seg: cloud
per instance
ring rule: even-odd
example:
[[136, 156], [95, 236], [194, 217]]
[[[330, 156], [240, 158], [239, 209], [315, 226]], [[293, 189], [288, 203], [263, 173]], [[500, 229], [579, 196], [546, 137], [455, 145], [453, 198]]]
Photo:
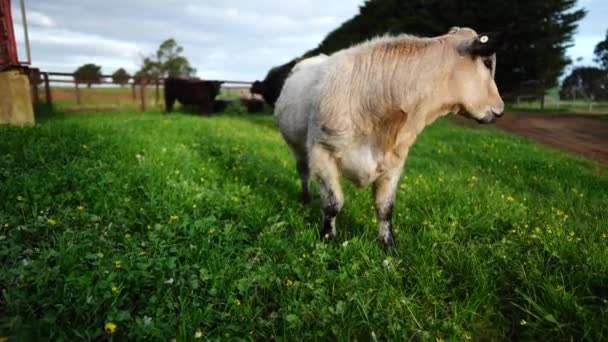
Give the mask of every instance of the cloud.
[[30, 34], [30, 41], [33, 46], [35, 44], [52, 48], [60, 49], [64, 48], [66, 49], [93, 52], [92, 56], [107, 56], [109, 55], [127, 59], [134, 58], [145, 49], [145, 48], [134, 43], [104, 37], [100, 35], [77, 32], [61, 29], [49, 29], [47, 30], [32, 30]]
[[[230, 78], [250, 81], [262, 78], [271, 67], [284, 63], [317, 46], [326, 34], [357, 13], [364, 0], [293, 0], [287, 3], [274, 0], [128, 0], [78, 0], [29, 0], [26, 2], [33, 61], [34, 65], [45, 70], [58, 71], [73, 71], [82, 63], [96, 63], [102, 65], [104, 72], [110, 72], [118, 67], [124, 67], [132, 73], [138, 67], [142, 55], [152, 54], [162, 41], [168, 38], [175, 38], [184, 48], [184, 54], [197, 70], [197, 76], [208, 79]], [[608, 13], [608, 0], [581, 0], [580, 5], [589, 9], [589, 14], [581, 24], [572, 49], [568, 53], [573, 58], [583, 55], [591, 61], [593, 40], [604, 35], [606, 27], [604, 13]], [[19, 11], [18, 6], [14, 13], [21, 57], [23, 48]]]
[[38, 26], [46, 28], [50, 28], [55, 26], [55, 24], [54, 20], [50, 17], [40, 12], [36, 11], [30, 11], [25, 13], [27, 13], [27, 20], [29, 25], [34, 26]]
[[218, 24], [238, 25], [238, 27], [245, 30], [280, 32], [291, 31], [298, 31], [305, 27], [312, 30], [319, 28], [326, 29], [337, 24], [338, 20], [334, 17], [325, 15], [320, 17], [293, 17], [288, 15], [275, 13], [259, 10], [244, 9], [232, 7], [216, 7], [203, 4], [192, 4], [184, 7], [183, 11], [184, 15]]

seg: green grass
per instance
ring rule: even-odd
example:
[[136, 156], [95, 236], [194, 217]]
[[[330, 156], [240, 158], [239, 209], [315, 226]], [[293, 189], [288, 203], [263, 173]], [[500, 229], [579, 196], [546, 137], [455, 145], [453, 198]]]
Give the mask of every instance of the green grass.
[[[206, 117], [173, 114], [124, 112], [83, 115], [47, 115], [31, 128], [0, 127], [0, 335], [16, 341], [51, 340], [192, 340], [199, 328], [203, 339], [250, 340], [469, 340], [604, 340], [608, 338], [607, 167], [557, 152], [495, 130], [473, 130], [441, 121], [426, 129], [412, 149], [400, 185], [395, 211], [397, 255], [387, 255], [377, 242], [370, 190], [357, 190], [344, 181], [346, 204], [338, 219], [339, 240], [327, 243], [317, 240], [320, 217], [317, 200], [308, 208], [297, 203], [299, 187], [292, 160], [270, 117], [225, 115]], [[118, 327], [111, 337], [104, 332], [104, 323], [112, 322]]]

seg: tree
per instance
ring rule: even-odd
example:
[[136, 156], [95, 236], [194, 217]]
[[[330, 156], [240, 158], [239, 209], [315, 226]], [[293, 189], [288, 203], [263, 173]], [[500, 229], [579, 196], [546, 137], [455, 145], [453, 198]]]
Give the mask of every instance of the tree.
[[119, 68], [119, 69], [115, 71], [112, 75], [112, 79], [113, 83], [118, 84], [122, 87], [126, 84], [127, 84], [130, 78], [130, 76], [128, 72], [123, 68]]
[[148, 81], [149, 77], [144, 70], [140, 70], [136, 72], [133, 77], [135, 83], [140, 83], [143, 81], [149, 82]]
[[563, 81], [560, 92], [560, 98], [571, 100], [579, 98], [594, 101], [601, 101], [608, 100], [608, 71], [595, 67], [577, 67]]
[[605, 39], [597, 44], [594, 50], [594, 53], [596, 57], [595, 60], [598, 63], [605, 69], [608, 69], [608, 30], [607, 30]]
[[173, 39], [168, 39], [161, 43], [155, 55], [143, 58], [140, 71], [146, 76], [148, 80], [154, 80], [167, 77], [180, 78], [192, 78], [197, 70], [192, 68], [187, 58], [182, 55], [184, 49]]
[[556, 84], [559, 76], [570, 62], [565, 53], [571, 42], [578, 21], [583, 18], [586, 12], [582, 9], [575, 9], [576, 0], [516, 0], [512, 1], [492, 0], [477, 1], [463, 0], [368, 0], [361, 6], [358, 14], [327, 35], [317, 48], [308, 52], [306, 56], [322, 53], [330, 53], [384, 33], [409, 33], [424, 36], [433, 36], [446, 33], [452, 26], [470, 26], [479, 32], [488, 31], [505, 31], [508, 41], [498, 55], [497, 83], [504, 94], [517, 91], [523, 83], [536, 82], [546, 89]]
[[160, 65], [162, 77], [182, 77], [186, 78], [191, 77], [195, 74], [196, 70], [190, 66], [189, 62], [185, 57], [181, 55], [183, 52], [183, 48], [177, 44], [177, 42], [173, 39], [166, 39], [159, 47], [156, 54], [157, 61]]
[[101, 83], [102, 74], [101, 71], [101, 66], [89, 63], [90, 64], [85, 64], [79, 67], [74, 73], [74, 78], [76, 83], [80, 83], [85, 84], [90, 88], [92, 84], [96, 84]]

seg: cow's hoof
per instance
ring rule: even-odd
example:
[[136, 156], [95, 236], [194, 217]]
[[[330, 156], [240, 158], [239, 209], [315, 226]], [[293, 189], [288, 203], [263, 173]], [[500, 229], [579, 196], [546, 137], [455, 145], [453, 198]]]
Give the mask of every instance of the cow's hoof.
[[299, 200], [301, 204], [307, 205], [310, 204], [311, 200], [311, 198], [310, 194], [306, 193], [302, 193], [300, 196]]
[[390, 254], [395, 255], [397, 254], [397, 251], [395, 243], [393, 238], [392, 235], [388, 235], [390, 236], [380, 237], [378, 239], [379, 243], [380, 243], [385, 251]]

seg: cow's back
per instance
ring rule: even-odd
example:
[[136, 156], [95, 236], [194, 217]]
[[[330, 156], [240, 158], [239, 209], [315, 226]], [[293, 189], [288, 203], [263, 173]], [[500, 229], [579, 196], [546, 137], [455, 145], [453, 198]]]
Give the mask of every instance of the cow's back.
[[301, 149], [305, 149], [308, 130], [308, 124], [311, 114], [318, 106], [318, 94], [320, 81], [324, 74], [324, 70], [323, 63], [326, 58], [318, 58], [314, 61], [310, 61], [299, 67], [287, 78], [284, 85], [275, 107], [275, 120], [281, 131], [286, 141], [294, 148]]

